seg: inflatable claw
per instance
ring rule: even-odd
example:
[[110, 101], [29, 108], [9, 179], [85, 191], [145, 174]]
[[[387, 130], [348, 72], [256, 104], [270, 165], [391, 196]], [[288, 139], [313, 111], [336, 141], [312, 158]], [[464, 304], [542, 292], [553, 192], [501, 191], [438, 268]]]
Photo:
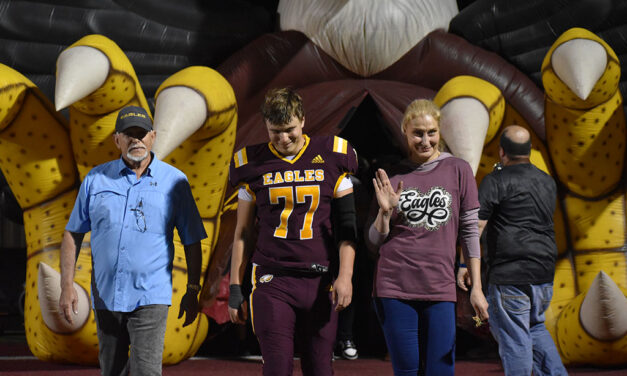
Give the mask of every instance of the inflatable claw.
[[502, 123], [505, 110], [505, 101], [499, 89], [491, 83], [472, 76], [458, 76], [446, 82], [435, 96], [434, 101], [441, 109], [441, 133], [447, 147], [451, 153], [468, 161], [475, 175], [477, 174], [484, 145], [493, 140]]
[[[93, 166], [120, 157], [111, 139], [117, 112], [128, 105], [148, 106], [131, 64], [116, 44], [103, 36], [89, 35], [70, 46], [58, 58], [55, 98], [58, 110], [70, 105], [69, 122], [62, 118], [33, 84], [17, 72], [5, 66], [0, 66], [1, 87], [0, 104], [0, 166], [24, 212], [28, 251], [25, 315], [26, 336], [31, 352], [42, 360], [97, 365], [98, 340], [91, 304], [81, 304], [80, 320], [71, 327], [63, 320], [59, 320], [58, 301], [60, 287], [58, 282], [59, 250], [63, 230], [71, 212], [80, 180]], [[154, 154], [186, 172], [209, 238], [202, 242], [203, 257], [202, 274], [206, 270], [219, 228], [219, 215], [224, 196], [229, 158], [233, 148], [237, 118], [237, 108], [232, 88], [222, 76], [209, 68], [190, 67], [170, 77], [158, 90], [154, 123], [158, 135]], [[208, 319], [202, 314], [189, 326], [182, 328], [183, 319], [178, 319], [179, 304], [187, 282], [185, 257], [183, 247], [175, 233], [175, 254], [173, 264], [173, 302], [168, 317], [163, 362], [171, 365], [192, 356], [204, 341], [208, 330]], [[89, 238], [87, 234], [77, 261], [75, 280], [84, 301], [90, 296], [91, 260]]]
[[[25, 333], [31, 352], [40, 359], [88, 363], [93, 362], [93, 350], [87, 343], [67, 335], [58, 334], [47, 327], [43, 320], [38, 297], [38, 278], [40, 261], [58, 269], [59, 259], [59, 249], [62, 233], [75, 199], [78, 174], [72, 152], [67, 123], [56, 111], [35, 85], [19, 73], [4, 65], [0, 65], [0, 144], [0, 166], [18, 202], [23, 209], [27, 249], [25, 311]], [[80, 327], [72, 334], [78, 338], [89, 338], [96, 333], [86, 324], [89, 320], [79, 323]], [[77, 269], [88, 273], [91, 263], [82, 252], [77, 264]], [[89, 292], [89, 280], [78, 272], [76, 282]]]
[[[568, 241], [564, 235], [568, 233], [564, 227], [562, 203], [558, 201], [555, 222], [560, 258], [556, 266], [555, 287], [556, 294], [547, 315], [547, 325], [555, 339], [565, 363], [586, 363], [612, 365], [624, 364], [627, 341], [627, 317], [623, 314], [627, 309], [627, 301], [618, 285], [604, 271], [598, 272], [593, 283], [591, 275], [594, 269], [590, 265], [602, 265], [613, 276], [621, 276], [623, 253], [590, 253], [574, 258], [582, 260], [573, 267], [569, 263], [567, 248]], [[498, 139], [494, 137], [503, 126], [516, 123], [529, 129], [533, 139], [532, 162], [547, 173], [555, 175], [547, 149], [521, 117], [515, 115], [515, 110], [508, 104], [504, 102], [499, 90], [493, 85], [476, 77], [460, 76], [449, 80], [436, 95], [435, 102], [442, 107], [442, 135], [449, 150], [468, 161], [474, 169], [479, 164], [477, 175], [478, 181], [491, 170], [487, 167], [497, 161]], [[602, 213], [596, 213], [593, 206], [573, 208], [572, 202], [567, 198], [564, 205], [577, 213], [584, 211], [591, 212], [588, 216], [602, 218]], [[623, 228], [624, 222], [620, 220], [613, 223], [606, 218], [604, 228], [616, 233]], [[577, 296], [573, 270], [577, 270], [579, 285], [585, 285], [586, 292]], [[473, 331], [471, 323], [457, 322], [467, 330]], [[601, 200], [603, 208], [608, 206], [612, 200]], [[618, 212], [621, 208], [613, 204], [610, 211]], [[480, 136], [485, 135], [485, 139], [472, 138], [472, 134]], [[483, 157], [478, 161], [483, 148]], [[602, 235], [595, 234], [594, 239]]]
[[627, 266], [625, 210], [625, 179], [624, 170], [626, 135], [625, 116], [622, 97], [618, 89], [620, 74], [620, 64], [615, 53], [601, 38], [584, 29], [574, 28], [567, 31], [558, 38], [546, 55], [542, 65], [542, 80], [546, 91], [545, 110], [547, 141], [555, 169], [555, 175], [563, 189], [564, 221], [567, 225], [568, 250], [558, 262], [554, 286], [554, 298], [547, 316], [547, 326], [558, 346], [564, 363], [583, 363], [599, 365], [627, 365], [627, 329], [625, 322], [624, 308], [627, 304]]
[[[617, 90], [620, 73], [617, 57], [602, 40], [585, 30], [573, 29], [561, 36], [548, 53], [542, 68], [546, 94], [546, 144], [507, 101], [504, 111], [499, 111], [499, 92], [496, 87], [475, 77], [456, 77], [447, 82], [434, 98], [442, 108], [442, 134], [449, 149], [476, 166], [477, 148], [484, 147], [476, 175], [478, 183], [498, 160], [498, 138], [493, 138], [495, 129], [511, 124], [518, 124], [529, 129], [532, 136], [532, 163], [555, 177], [560, 184], [562, 193], [556, 207], [555, 226], [558, 255], [554, 285], [554, 297], [546, 316], [546, 324], [556, 343], [563, 361], [568, 364], [623, 365], [627, 363], [627, 322], [624, 313], [627, 308], [626, 298], [627, 274], [625, 246], [625, 190], [623, 173], [625, 152], [625, 123], [621, 97]], [[472, 133], [486, 136], [484, 140], [470, 137]]]
[[619, 366], [625, 364], [625, 354], [627, 350], [627, 300], [624, 295], [626, 290], [621, 290], [613, 280], [605, 272], [600, 271], [588, 290], [569, 302], [560, 313], [554, 334], [561, 356], [565, 363], [594, 364], [614, 365]]

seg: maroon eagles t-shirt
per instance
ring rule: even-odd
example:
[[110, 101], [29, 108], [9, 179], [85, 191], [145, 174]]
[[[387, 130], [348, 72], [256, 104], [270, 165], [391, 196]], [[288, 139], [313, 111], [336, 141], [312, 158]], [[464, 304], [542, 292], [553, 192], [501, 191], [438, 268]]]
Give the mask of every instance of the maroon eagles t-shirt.
[[403, 190], [390, 222], [390, 233], [380, 248], [375, 277], [374, 296], [404, 299], [444, 301], [456, 301], [454, 267], [458, 234], [460, 212], [471, 210], [479, 207], [476, 183], [470, 166], [466, 161], [443, 153], [434, 169], [427, 171], [416, 171], [415, 167], [409, 162], [402, 163], [389, 172], [392, 187], [397, 187], [399, 180], [403, 181]]
[[256, 248], [251, 259], [254, 263], [265, 266], [301, 268], [309, 268], [313, 263], [329, 266], [331, 260], [336, 258], [337, 248], [334, 242], [330, 217], [331, 213], [331, 202], [341, 181], [346, 175], [355, 173], [357, 169], [357, 160], [356, 153], [347, 141], [337, 136], [316, 137], [310, 138], [305, 135], [305, 145], [292, 160], [283, 157], [275, 150], [271, 143], [260, 144], [246, 147], [236, 152], [230, 166], [229, 180], [234, 187], [243, 184], [256, 200], [257, 215], [259, 230]]

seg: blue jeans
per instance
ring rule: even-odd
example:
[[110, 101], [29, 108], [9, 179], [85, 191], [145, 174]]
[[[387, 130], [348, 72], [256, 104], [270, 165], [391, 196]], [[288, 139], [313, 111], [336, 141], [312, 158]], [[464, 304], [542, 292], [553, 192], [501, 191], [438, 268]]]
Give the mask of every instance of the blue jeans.
[[488, 290], [489, 314], [490, 329], [499, 346], [499, 352], [506, 376], [520, 375], [529, 376], [533, 370], [533, 376], [550, 375], [567, 375], [553, 340], [546, 328], [544, 314], [550, 303], [553, 292], [553, 283], [547, 283], [536, 285], [499, 285], [489, 284]]
[[[102, 310], [95, 311], [99, 344], [99, 359], [102, 376], [126, 376], [130, 372], [132, 376], [148, 375], [155, 376], [160, 376], [162, 372], [162, 358], [168, 310], [168, 305], [147, 305], [138, 308], [131, 312], [117, 312]], [[129, 345], [130, 347], [130, 362], [129, 359]]]
[[442, 302], [403, 300], [388, 298], [375, 298], [374, 303], [376, 312], [383, 330], [395, 375], [417, 375], [420, 368], [421, 373], [428, 376], [433, 375], [441, 376], [454, 375], [455, 339], [455, 304], [451, 302]]

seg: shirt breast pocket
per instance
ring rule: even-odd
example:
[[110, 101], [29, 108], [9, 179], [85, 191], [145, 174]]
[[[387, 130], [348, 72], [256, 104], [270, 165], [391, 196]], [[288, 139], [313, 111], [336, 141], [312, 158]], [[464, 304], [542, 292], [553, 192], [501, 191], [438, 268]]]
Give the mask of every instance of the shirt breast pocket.
[[172, 217], [171, 213], [172, 209], [171, 201], [168, 196], [161, 192], [157, 191], [144, 191], [141, 193], [143, 206], [143, 212], [136, 213], [139, 215], [143, 214], [145, 223], [145, 231], [158, 234], [166, 234], [168, 230], [171, 226], [170, 222]]
[[126, 196], [114, 191], [102, 191], [91, 194], [89, 209], [89, 215], [92, 229], [109, 229], [117, 225], [121, 225], [123, 221], [123, 218]]

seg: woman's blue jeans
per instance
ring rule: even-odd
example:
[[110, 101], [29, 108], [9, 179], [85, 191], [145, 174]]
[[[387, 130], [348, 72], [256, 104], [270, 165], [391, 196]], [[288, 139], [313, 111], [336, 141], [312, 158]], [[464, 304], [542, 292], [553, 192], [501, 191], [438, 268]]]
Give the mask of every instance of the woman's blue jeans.
[[420, 368], [421, 373], [428, 376], [433, 375], [441, 376], [454, 375], [455, 341], [455, 304], [451, 302], [401, 300], [389, 298], [375, 298], [374, 303], [376, 312], [383, 330], [390, 355], [395, 375], [417, 375]]

